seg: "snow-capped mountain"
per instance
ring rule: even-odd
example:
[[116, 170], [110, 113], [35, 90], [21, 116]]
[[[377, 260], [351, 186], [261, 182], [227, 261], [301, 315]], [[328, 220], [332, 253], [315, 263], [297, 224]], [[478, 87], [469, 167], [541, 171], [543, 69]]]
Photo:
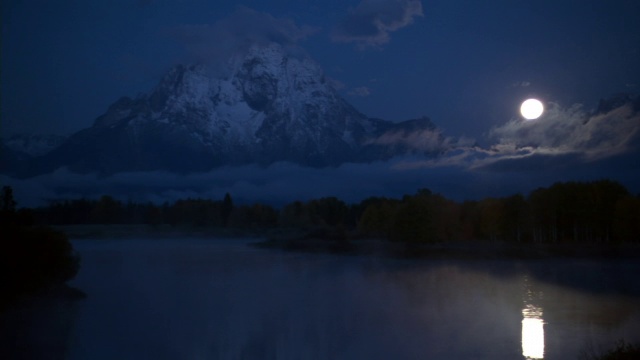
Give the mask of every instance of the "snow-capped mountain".
[[[202, 65], [176, 66], [169, 71], [150, 94], [133, 98], [124, 97], [112, 104], [104, 114], [97, 118], [92, 126], [73, 135], [58, 148], [34, 160], [25, 176], [52, 171], [63, 165], [76, 172], [96, 172], [107, 174], [125, 171], [165, 170], [179, 172], [205, 171], [218, 166], [257, 163], [265, 165], [278, 161], [288, 161], [307, 166], [329, 166], [343, 163], [381, 160], [408, 152], [439, 152], [438, 142], [445, 143], [434, 125], [426, 118], [397, 123], [367, 117], [348, 104], [330, 84], [317, 64], [306, 56], [294, 55], [280, 45], [272, 44], [267, 46], [256, 46], [231, 58], [224, 69], [212, 69]], [[409, 134], [417, 131], [433, 133], [431, 148], [412, 147]]]

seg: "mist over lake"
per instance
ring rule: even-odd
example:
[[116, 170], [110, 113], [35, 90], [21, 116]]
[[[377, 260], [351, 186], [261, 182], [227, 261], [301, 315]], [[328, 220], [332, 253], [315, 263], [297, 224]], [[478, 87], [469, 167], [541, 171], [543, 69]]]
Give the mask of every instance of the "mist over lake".
[[[247, 246], [251, 240], [142, 239], [138, 240], [75, 240], [74, 245], [82, 257], [82, 270], [70, 284], [85, 291], [88, 298], [75, 303], [62, 322], [69, 328], [64, 344], [67, 359], [360, 359], [518, 359], [523, 358], [572, 359], [588, 348], [608, 347], [620, 338], [636, 343], [640, 338], [640, 285], [636, 278], [640, 265], [631, 261], [555, 260], [522, 261], [508, 260], [428, 260], [414, 261], [372, 257], [308, 254], [259, 249]], [[46, 325], [47, 316], [39, 316], [40, 327]], [[55, 317], [62, 317], [59, 307]]]

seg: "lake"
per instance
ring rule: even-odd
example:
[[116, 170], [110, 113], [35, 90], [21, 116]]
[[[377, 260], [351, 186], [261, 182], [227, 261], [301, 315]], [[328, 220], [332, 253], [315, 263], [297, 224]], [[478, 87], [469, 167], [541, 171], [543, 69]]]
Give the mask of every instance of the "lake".
[[56, 317], [57, 335], [63, 337], [66, 359], [485, 359], [576, 359], [584, 350], [610, 347], [620, 338], [634, 343], [640, 340], [640, 265], [637, 261], [553, 260], [520, 261], [512, 260], [403, 260], [375, 257], [296, 253], [248, 247], [249, 240], [142, 239], [138, 240], [76, 240], [73, 244], [82, 256], [81, 271], [71, 285], [85, 291], [87, 298], [39, 318]]

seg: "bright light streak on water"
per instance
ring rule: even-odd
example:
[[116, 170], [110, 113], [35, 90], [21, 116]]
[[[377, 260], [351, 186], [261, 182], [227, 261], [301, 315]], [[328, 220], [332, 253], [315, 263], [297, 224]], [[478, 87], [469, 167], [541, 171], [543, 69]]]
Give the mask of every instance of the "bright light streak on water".
[[542, 308], [536, 307], [533, 305], [527, 305], [522, 311], [523, 316], [522, 325], [522, 346], [523, 356], [527, 359], [544, 359], [544, 322], [542, 316]]

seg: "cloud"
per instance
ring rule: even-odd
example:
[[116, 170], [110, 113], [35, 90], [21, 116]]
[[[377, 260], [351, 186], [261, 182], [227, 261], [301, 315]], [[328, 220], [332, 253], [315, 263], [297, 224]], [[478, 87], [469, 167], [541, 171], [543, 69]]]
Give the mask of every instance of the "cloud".
[[635, 110], [632, 102], [628, 102], [623, 105], [615, 108], [605, 113], [591, 114], [585, 111], [581, 105], [574, 105], [565, 109], [554, 103], [548, 104], [548, 108], [542, 117], [534, 121], [512, 120], [501, 126], [491, 130], [490, 137], [497, 140], [496, 147], [509, 148], [511, 152], [524, 151], [529, 154], [541, 154], [554, 155], [577, 154], [586, 161], [595, 160], [620, 154], [628, 151], [634, 139], [640, 132], [640, 113]]
[[339, 80], [329, 77], [325, 77], [326, 80], [330, 85], [333, 89], [338, 90], [344, 89], [346, 86], [344, 83]]
[[428, 154], [434, 154], [443, 153], [452, 148], [452, 139], [444, 136], [440, 129], [420, 129], [422, 130], [408, 131], [401, 130], [399, 131], [390, 131], [385, 133], [379, 137], [368, 142], [370, 144], [389, 146], [400, 146], [405, 148], [412, 152], [420, 152]]
[[[525, 193], [541, 186], [547, 186], [557, 181], [580, 180], [597, 180], [604, 176], [619, 180], [633, 192], [640, 191], [640, 174], [638, 166], [628, 167], [637, 160], [636, 155], [625, 158], [618, 164], [600, 161], [568, 169], [558, 167], [556, 171], [541, 171], [549, 165], [549, 158], [538, 156], [512, 160], [505, 158], [486, 167], [473, 169], [461, 166], [457, 161], [446, 162], [455, 158], [453, 151], [445, 157], [435, 167], [415, 166], [424, 162], [424, 156], [416, 156], [397, 158], [390, 161], [365, 164], [344, 164], [338, 167], [321, 169], [304, 167], [289, 163], [277, 163], [265, 168], [253, 165], [219, 168], [206, 173], [183, 175], [157, 171], [124, 173], [106, 177], [90, 174], [76, 174], [65, 169], [28, 179], [16, 179], [0, 174], [0, 184], [12, 186], [19, 206], [28, 207], [45, 205], [48, 200], [88, 198], [96, 199], [105, 194], [111, 195], [123, 201], [145, 202], [150, 201], [160, 204], [186, 198], [204, 198], [220, 200], [227, 191], [233, 196], [235, 204], [249, 204], [257, 202], [280, 206], [298, 200], [304, 201], [325, 196], [336, 196], [349, 203], [355, 203], [371, 196], [384, 196], [398, 198], [405, 194], [411, 194], [422, 188], [427, 188], [454, 200], [479, 199], [489, 196], [504, 196], [520, 192]], [[552, 158], [567, 162], [576, 162], [575, 155], [565, 155]]]
[[237, 204], [258, 202], [281, 205], [297, 200], [303, 201], [324, 196], [336, 196], [348, 202], [357, 202], [369, 196], [385, 196], [398, 197], [428, 186], [435, 191], [459, 196], [463, 194], [471, 196], [473, 188], [468, 193], [460, 189], [466, 182], [451, 181], [450, 172], [457, 169], [444, 169], [438, 172], [421, 169], [400, 171], [393, 167], [397, 160], [364, 164], [346, 164], [332, 168], [310, 168], [288, 163], [276, 163], [266, 168], [253, 165], [219, 168], [206, 173], [183, 175], [158, 171], [122, 173], [104, 177], [93, 174], [76, 174], [62, 168], [52, 173], [22, 180], [0, 175], [0, 184], [12, 186], [19, 206], [38, 206], [55, 199], [97, 198], [106, 193], [124, 201], [132, 200], [138, 202], [151, 201], [155, 203], [171, 202], [185, 197], [220, 199], [229, 191]]
[[528, 87], [532, 84], [528, 81], [520, 81], [512, 84], [511, 85], [512, 88], [523, 87]]
[[[489, 146], [480, 146], [472, 139], [449, 139], [444, 143], [442, 155], [434, 158], [399, 162], [395, 166], [399, 169], [432, 168], [455, 166], [472, 171], [522, 171], [531, 173], [543, 169], [552, 169], [559, 170], [574, 167], [586, 166], [613, 158], [636, 154], [640, 147], [640, 97], [633, 102], [629, 97], [602, 102], [597, 112], [587, 112], [578, 104], [565, 108], [555, 103], [549, 103], [545, 113], [541, 118], [533, 121], [526, 121], [522, 119], [513, 119], [502, 125], [492, 129], [488, 134]], [[602, 104], [616, 104], [610, 107]]]
[[185, 47], [193, 61], [204, 63], [213, 63], [226, 60], [232, 55], [246, 50], [253, 45], [265, 45], [271, 43], [277, 43], [284, 46], [292, 46], [319, 30], [308, 26], [298, 26], [293, 20], [284, 18], [277, 18], [267, 13], [259, 12], [241, 5], [233, 14], [212, 24], [184, 25], [173, 28], [169, 32], [171, 36]]
[[390, 33], [413, 23], [415, 17], [419, 16], [423, 16], [422, 4], [420, 0], [364, 0], [355, 8], [350, 10], [348, 15], [333, 29], [332, 40], [336, 42], [356, 43], [359, 48], [378, 47], [390, 41]]
[[352, 96], [362, 97], [366, 97], [370, 95], [370, 89], [367, 87], [363, 86], [361, 87], [353, 88], [348, 94]]

